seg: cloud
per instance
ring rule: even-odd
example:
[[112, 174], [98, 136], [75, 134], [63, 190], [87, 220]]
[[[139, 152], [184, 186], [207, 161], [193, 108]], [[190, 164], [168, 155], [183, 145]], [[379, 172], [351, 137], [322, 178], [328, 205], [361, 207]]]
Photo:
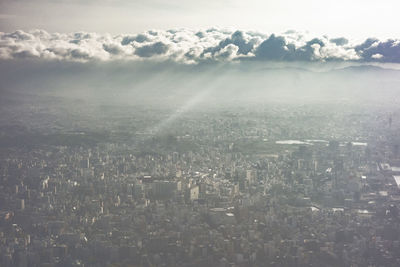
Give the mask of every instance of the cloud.
[[229, 44], [222, 49], [217, 52], [215, 56], [218, 58], [223, 59], [233, 59], [239, 52], [239, 48], [236, 46], [232, 44]]
[[383, 57], [383, 55], [377, 53], [377, 54], [372, 55], [371, 58], [378, 59], [382, 59]]
[[339, 37], [341, 38], [336, 38], [330, 39], [330, 42], [336, 44], [338, 46], [342, 46], [348, 44], [349, 41], [345, 38], [343, 37]]
[[137, 34], [139, 35], [131, 36], [127, 36], [123, 37], [122, 41], [121, 42], [122, 45], [126, 45], [130, 44], [135, 41], [136, 42], [141, 43], [146, 42], [151, 40], [144, 34]]
[[368, 61], [372, 61], [376, 60], [382, 62], [400, 63], [400, 40], [389, 40], [382, 42], [377, 40], [373, 42], [369, 42], [369, 46], [365, 45], [364, 49], [361, 50], [362, 57]]
[[220, 41], [218, 45], [213, 47], [207, 48], [204, 52], [204, 54], [210, 52], [213, 54], [215, 54], [219, 55], [221, 50], [223, 50], [228, 46], [233, 45], [237, 47], [237, 55], [248, 55], [253, 49], [256, 44], [259, 43], [259, 38], [255, 38], [241, 31], [235, 31], [232, 35]]
[[169, 61], [186, 64], [195, 64], [205, 62], [256, 61], [293, 62], [297, 61], [302, 62], [354, 61], [359, 62], [381, 62], [400, 63], [400, 40], [379, 40], [375, 38], [370, 38], [360, 43], [349, 40], [343, 37], [337, 38], [329, 38], [325, 36], [313, 36], [294, 31], [288, 31], [282, 34], [273, 34], [269, 35], [252, 31], [234, 31], [211, 28], [207, 30], [198, 31], [185, 29], [180, 29], [164, 31], [158, 30], [152, 30], [137, 34], [126, 34], [116, 35], [82, 32], [68, 33], [51, 33], [41, 30], [35, 30], [27, 32], [21, 30], [9, 33], [0, 32], [0, 59], [7, 60], [26, 58], [36, 58], [45, 60], [74, 61], [81, 62], [119, 60], [129, 61], [146, 60]]
[[139, 47], [136, 49], [135, 54], [141, 57], [151, 57], [155, 55], [159, 55], [164, 54], [168, 51], [168, 45], [165, 44], [161, 42], [156, 42], [156, 43]]
[[289, 59], [291, 54], [293, 53], [295, 49], [294, 45], [290, 44], [287, 44], [285, 38], [281, 36], [275, 36], [273, 33], [269, 38], [262, 42], [257, 48], [255, 52], [255, 55], [257, 59], [266, 60], [273, 60], [278, 61], [285, 60]]

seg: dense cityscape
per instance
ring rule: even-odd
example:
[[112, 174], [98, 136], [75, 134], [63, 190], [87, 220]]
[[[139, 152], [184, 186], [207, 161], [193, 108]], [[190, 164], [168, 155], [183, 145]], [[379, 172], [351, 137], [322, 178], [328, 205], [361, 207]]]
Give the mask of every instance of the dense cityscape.
[[0, 0], [0, 267], [400, 267], [400, 53], [399, 0], [371, 1], [263, 0]]
[[62, 102], [44, 106], [31, 100], [33, 104], [11, 107], [10, 103], [2, 108], [0, 164], [0, 265], [5, 267], [50, 266], [348, 266], [400, 266], [400, 221], [399, 212], [400, 190], [400, 148], [398, 112], [395, 107], [351, 105], [288, 105], [276, 103], [263, 105], [209, 108], [199, 107], [181, 112], [169, 108], [138, 106], [131, 107], [95, 106], [76, 104], [74, 108]]

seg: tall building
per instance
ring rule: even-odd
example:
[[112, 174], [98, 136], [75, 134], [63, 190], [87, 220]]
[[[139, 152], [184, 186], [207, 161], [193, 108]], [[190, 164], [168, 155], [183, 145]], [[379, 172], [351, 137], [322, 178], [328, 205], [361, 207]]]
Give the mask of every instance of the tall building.
[[20, 202], [20, 209], [23, 210], [25, 209], [25, 203], [24, 199], [21, 199]]

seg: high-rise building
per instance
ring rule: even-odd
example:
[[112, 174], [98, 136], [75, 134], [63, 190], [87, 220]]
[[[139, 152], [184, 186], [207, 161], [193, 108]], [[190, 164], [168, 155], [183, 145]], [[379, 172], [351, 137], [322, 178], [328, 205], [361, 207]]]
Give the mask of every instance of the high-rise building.
[[24, 199], [21, 199], [20, 202], [20, 209], [23, 210], [25, 209], [25, 203]]

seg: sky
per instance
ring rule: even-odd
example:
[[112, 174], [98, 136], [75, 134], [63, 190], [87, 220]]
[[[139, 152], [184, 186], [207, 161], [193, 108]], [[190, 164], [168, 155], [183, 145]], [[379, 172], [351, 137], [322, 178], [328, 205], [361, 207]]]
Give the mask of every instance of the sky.
[[308, 31], [316, 35], [328, 35], [334, 37], [344, 36], [348, 38], [363, 39], [370, 37], [383, 39], [400, 37], [400, 27], [398, 27], [398, 11], [400, 7], [400, 2], [396, 0], [338, 0], [332, 1], [310, 0], [288, 0], [284, 1], [254, 0], [241, 1], [237, 0], [170, 0], [166, 1], [158, 0], [0, 0], [0, 31], [7, 32], [22, 30], [42, 29], [51, 32], [73, 32], [80, 31], [117, 34], [124, 33], [137, 33], [152, 29], [164, 30], [185, 28], [196, 29], [205, 29], [213, 27], [240, 30], [250, 30], [268, 33], [281, 33], [289, 30]]
[[[324, 99], [334, 96], [338, 99], [358, 99], [362, 93], [366, 99], [384, 98], [397, 101], [398, 97], [400, 61], [400, 30], [397, 13], [400, 8], [400, 0], [338, 0], [334, 1], [300, 0], [273, 1], [251, 0], [244, 1], [234, 0], [135, 0], [0, 0], [0, 92], [35, 91], [82, 97], [86, 94], [88, 100], [104, 94], [107, 101], [119, 94], [118, 101], [137, 99], [151, 101], [155, 94], [165, 95], [161, 102], [173, 102], [172, 92], [193, 104], [192, 97], [203, 99], [215, 90], [222, 100], [235, 95], [239, 99], [252, 96], [252, 100], [262, 100], [280, 97], [285, 99], [289, 96]], [[347, 94], [352, 89], [352, 98]]]
[[88, 61], [95, 60], [105, 61], [114, 60], [144, 60], [171, 61], [186, 64], [195, 64], [213, 61], [242, 61], [325, 62], [342, 61], [351, 62], [400, 63], [400, 27], [398, 27], [397, 12], [400, 8], [400, 2], [396, 0], [355, 0], [351, 1], [339, 0], [333, 1], [301, 0], [272, 1], [252, 0], [245, 1], [233, 0], [168, 0], [0, 0], [0, 60], [28, 58], [38, 58], [46, 60]]

